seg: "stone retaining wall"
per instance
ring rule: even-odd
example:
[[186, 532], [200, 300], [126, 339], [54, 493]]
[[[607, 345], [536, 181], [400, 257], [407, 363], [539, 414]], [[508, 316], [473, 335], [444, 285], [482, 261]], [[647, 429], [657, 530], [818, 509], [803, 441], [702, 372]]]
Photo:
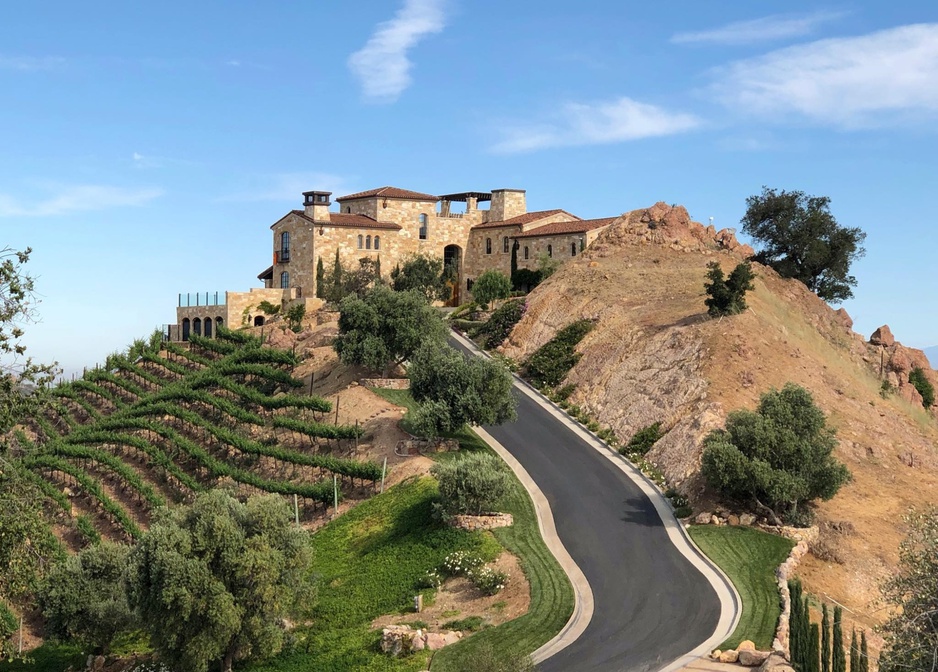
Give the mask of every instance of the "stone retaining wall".
[[448, 523], [452, 526], [470, 531], [487, 530], [513, 525], [513, 518], [511, 514], [505, 513], [498, 513], [494, 514], [477, 516], [463, 515], [457, 515], [452, 517]]
[[409, 379], [383, 378], [369, 378], [360, 380], [363, 386], [383, 389], [402, 390], [409, 389], [410, 385]]

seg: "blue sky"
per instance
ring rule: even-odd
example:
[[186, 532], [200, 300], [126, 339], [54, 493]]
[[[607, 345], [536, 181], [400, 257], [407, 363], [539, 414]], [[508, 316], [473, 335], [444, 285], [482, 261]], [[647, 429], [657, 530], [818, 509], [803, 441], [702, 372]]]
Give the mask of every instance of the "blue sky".
[[934, 269], [938, 224], [930, 210], [938, 177], [938, 7], [934, 2], [671, 2], [435, 0], [332, 2], [48, 2], [5, 6], [0, 19], [0, 246], [33, 247], [29, 270], [38, 277], [41, 322], [27, 327], [26, 342], [33, 355], [75, 371], [173, 319], [177, 292], [249, 289], [270, 260], [270, 224], [301, 202], [300, 191], [318, 189], [344, 193], [388, 184], [433, 193], [510, 187], [527, 189], [529, 209], [561, 207], [582, 217], [610, 216], [661, 201], [684, 204], [698, 221], [737, 227], [747, 197], [766, 186], [829, 196], [838, 221], [867, 231], [866, 256], [852, 269], [860, 284], [846, 306], [861, 334], [887, 322], [903, 343], [921, 348], [938, 343]]

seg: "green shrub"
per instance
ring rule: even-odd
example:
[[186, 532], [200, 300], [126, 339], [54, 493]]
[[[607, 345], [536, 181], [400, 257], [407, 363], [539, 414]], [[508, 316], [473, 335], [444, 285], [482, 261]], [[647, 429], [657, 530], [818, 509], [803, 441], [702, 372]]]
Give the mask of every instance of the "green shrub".
[[512, 275], [511, 281], [512, 285], [515, 290], [522, 290], [529, 291], [535, 288], [543, 279], [539, 270], [525, 269], [518, 269]]
[[503, 463], [495, 456], [482, 452], [467, 454], [459, 459], [436, 464], [431, 470], [431, 474], [438, 478], [441, 503], [444, 513], [451, 515], [464, 514], [477, 515], [494, 510], [505, 493], [509, 483], [509, 478]]
[[713, 261], [708, 264], [708, 269], [707, 277], [710, 283], [705, 283], [705, 290], [708, 296], [705, 302], [709, 315], [716, 317], [739, 314], [747, 308], [744, 297], [747, 291], [754, 289], [752, 281], [755, 276], [748, 261], [738, 264], [731, 273], [729, 277], [725, 278], [719, 262]]
[[562, 386], [554, 392], [553, 399], [558, 403], [566, 401], [572, 395], [576, 388], [576, 385], [572, 383]]
[[266, 315], [275, 315], [279, 313], [281, 308], [281, 305], [276, 305], [266, 300], [262, 300], [258, 305], [258, 309]]
[[922, 403], [924, 408], [928, 409], [935, 403], [935, 392], [934, 387], [930, 381], [926, 378], [924, 370], [920, 367], [916, 367], [909, 373], [909, 381], [922, 397]]
[[304, 319], [306, 312], [305, 304], [299, 303], [301, 304], [296, 304], [287, 310], [285, 316], [291, 330], [297, 333], [301, 331], [302, 327], [302, 320]]
[[471, 578], [473, 582], [480, 591], [486, 595], [491, 596], [497, 594], [507, 585], [509, 578], [508, 574], [488, 567], [483, 567], [471, 572]]
[[13, 613], [4, 602], [0, 601], [0, 646], [15, 633], [18, 628], [18, 620]]
[[559, 385], [567, 374], [579, 360], [580, 354], [575, 352], [576, 345], [592, 330], [594, 324], [591, 320], [583, 319], [574, 322], [562, 329], [549, 341], [536, 350], [527, 361], [525, 368], [526, 374], [536, 386], [544, 386], [555, 387]]
[[624, 448], [623, 452], [627, 454], [636, 454], [645, 455], [661, 437], [662, 435], [660, 422], [656, 422], [651, 425], [644, 427], [635, 433]]
[[502, 344], [526, 311], [527, 305], [523, 299], [515, 299], [504, 303], [493, 312], [489, 320], [479, 329], [478, 334], [485, 336], [485, 348], [496, 348]]
[[508, 276], [497, 270], [492, 269], [484, 272], [476, 279], [472, 286], [471, 292], [474, 300], [482, 306], [487, 307], [491, 302], [495, 300], [508, 298], [512, 290], [511, 282]]
[[77, 531], [88, 543], [93, 545], [100, 543], [101, 539], [100, 534], [95, 527], [92, 521], [88, 515], [83, 514], [76, 517], [75, 522]]
[[477, 553], [461, 550], [453, 552], [446, 556], [440, 568], [442, 572], [449, 576], [456, 576], [471, 575], [484, 564], [483, 558]]
[[480, 630], [487, 626], [485, 619], [480, 616], [471, 616], [463, 619], [450, 621], [443, 624], [442, 627], [445, 630], [455, 630], [467, 632], [475, 632]]

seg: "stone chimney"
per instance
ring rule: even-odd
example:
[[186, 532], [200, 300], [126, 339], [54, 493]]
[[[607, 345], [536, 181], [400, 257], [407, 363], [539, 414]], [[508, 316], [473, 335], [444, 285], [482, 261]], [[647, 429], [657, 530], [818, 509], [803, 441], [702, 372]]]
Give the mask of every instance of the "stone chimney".
[[488, 221], [504, 221], [526, 213], [526, 194], [525, 190], [513, 189], [498, 189], [492, 191], [491, 202], [489, 212]]
[[303, 192], [304, 200], [304, 214], [309, 217], [317, 221], [329, 221], [329, 208], [331, 205], [330, 197], [332, 192], [314, 191]]

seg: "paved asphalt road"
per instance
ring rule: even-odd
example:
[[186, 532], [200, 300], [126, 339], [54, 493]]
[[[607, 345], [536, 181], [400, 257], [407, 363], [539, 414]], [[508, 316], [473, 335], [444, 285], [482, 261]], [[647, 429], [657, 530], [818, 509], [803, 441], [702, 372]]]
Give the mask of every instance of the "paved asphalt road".
[[720, 617], [720, 601], [710, 584], [671, 543], [651, 502], [628, 476], [527, 395], [514, 391], [518, 397], [518, 421], [485, 429], [521, 463], [549, 501], [560, 539], [591, 585], [594, 601], [594, 615], [588, 627], [574, 643], [540, 664], [542, 672], [642, 672], [656, 670], [695, 648], [712, 635]]

